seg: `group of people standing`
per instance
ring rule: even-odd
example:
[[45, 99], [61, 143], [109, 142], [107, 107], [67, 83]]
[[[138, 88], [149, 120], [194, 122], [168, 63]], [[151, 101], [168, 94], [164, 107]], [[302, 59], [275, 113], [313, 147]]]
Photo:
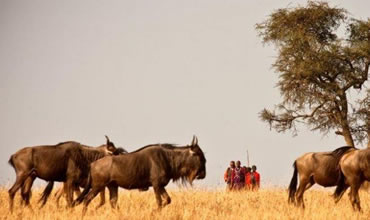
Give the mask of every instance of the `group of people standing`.
[[255, 190], [259, 189], [260, 185], [260, 175], [257, 171], [257, 168], [254, 164], [252, 167], [248, 167], [244, 166], [242, 168], [240, 161], [234, 162], [236, 161], [232, 161], [231, 160], [230, 165], [227, 169], [224, 174], [224, 179], [227, 184], [227, 190], [229, 191], [250, 190]]

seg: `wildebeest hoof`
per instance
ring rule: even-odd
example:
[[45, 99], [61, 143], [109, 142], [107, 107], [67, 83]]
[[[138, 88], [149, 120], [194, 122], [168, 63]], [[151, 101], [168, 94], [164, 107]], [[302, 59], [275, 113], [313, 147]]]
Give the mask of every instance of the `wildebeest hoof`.
[[171, 199], [169, 198], [167, 199], [166, 199], [162, 205], [162, 207], [163, 207], [170, 204], [171, 203]]

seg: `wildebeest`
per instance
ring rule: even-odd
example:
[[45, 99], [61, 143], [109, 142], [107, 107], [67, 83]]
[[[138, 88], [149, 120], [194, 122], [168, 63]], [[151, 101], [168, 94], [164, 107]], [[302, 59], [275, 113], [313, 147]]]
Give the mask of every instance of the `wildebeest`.
[[[118, 196], [118, 187], [122, 187], [126, 189], [140, 189], [147, 188], [151, 186], [153, 187], [157, 203], [159, 208], [163, 207], [171, 202], [170, 197], [164, 188], [172, 178], [173, 181], [180, 180], [191, 183], [196, 179], [203, 179], [206, 175], [206, 160], [202, 150], [199, 146], [197, 138], [194, 135], [191, 145], [179, 147], [169, 144], [159, 144], [149, 145], [131, 153], [122, 155], [103, 158], [91, 164], [91, 169], [87, 186], [82, 193], [73, 203], [78, 204], [84, 200], [83, 216], [84, 215], [90, 202], [104, 187], [108, 187], [110, 194], [110, 201], [112, 208], [116, 207]], [[162, 204], [162, 196], [166, 200]]]
[[[85, 187], [87, 182], [87, 175], [81, 175], [77, 185], [72, 185], [73, 190], [79, 195], [81, 194], [79, 187]], [[45, 205], [46, 202], [52, 190], [54, 182], [50, 181], [44, 191], [40, 200], [41, 201], [43, 201], [42, 206]], [[56, 198], [57, 206], [59, 206], [59, 200], [61, 196], [62, 196], [64, 192], [66, 194], [67, 202], [68, 204], [68, 184], [64, 183], [61, 189], [56, 194]], [[118, 147], [119, 148], [115, 148], [114, 152], [111, 153], [114, 155], [118, 155], [127, 153], [127, 152], [124, 148]], [[101, 201], [98, 207], [100, 207], [105, 204], [105, 190], [103, 189], [100, 193], [101, 197]], [[87, 158], [87, 162], [90, 167], [90, 163], [96, 160], [93, 156], [92, 158]], [[114, 146], [113, 142], [110, 142], [109, 138], [106, 135], [107, 142], [106, 146], [110, 146], [108, 145]], [[96, 150], [105, 152], [104, 148], [101, 148], [104, 150], [98, 149], [102, 147], [98, 147]], [[102, 155], [95, 157], [99, 159], [105, 155]], [[84, 173], [88, 172], [85, 166], [84, 167]], [[85, 146], [84, 145], [85, 149], [86, 147], [90, 149], [91, 151], [91, 147]], [[109, 155], [111, 155], [110, 152]]]
[[[295, 203], [299, 206], [304, 208], [303, 193], [311, 187], [316, 183], [322, 186], [327, 187], [336, 186], [338, 183], [340, 174], [340, 170], [338, 166], [341, 157], [352, 150], [357, 149], [349, 146], [345, 146], [337, 149], [331, 152], [315, 152], [307, 153], [296, 159], [293, 165], [294, 169], [294, 173], [289, 186], [289, 192], [288, 203]], [[299, 186], [297, 191], [297, 176], [299, 173]]]
[[[63, 184], [57, 191], [55, 194], [57, 207], [59, 207], [59, 201], [63, 194], [67, 195], [67, 191], [66, 184]], [[78, 197], [81, 194], [80, 187], [85, 188], [86, 184], [87, 178], [81, 181], [79, 186], [75, 186], [74, 190]], [[100, 193], [100, 204], [97, 206], [99, 207], [103, 206], [105, 203], [105, 190], [103, 189]], [[124, 148], [118, 147], [115, 152], [114, 155], [118, 155], [128, 153]], [[48, 188], [49, 186], [45, 187]], [[48, 183], [51, 184], [51, 182]]]
[[22, 187], [21, 193], [24, 200], [25, 198], [25, 205], [29, 205], [30, 193], [33, 181], [37, 177], [47, 181], [51, 181], [51, 184], [44, 191], [42, 199], [45, 203], [52, 189], [54, 181], [58, 181], [65, 182], [68, 194], [67, 199], [69, 206], [73, 200], [73, 190], [74, 186], [80, 184], [81, 180], [86, 178], [88, 175], [90, 163], [107, 155], [112, 155], [116, 150], [116, 148], [112, 142], [111, 143], [106, 135], [107, 140], [107, 144], [96, 148], [83, 145], [77, 142], [72, 141], [60, 143], [56, 145], [47, 145], [30, 147], [26, 147], [20, 150], [11, 156], [8, 163], [15, 169], [16, 175], [16, 180], [14, 184], [9, 190], [9, 207], [12, 212], [13, 208], [13, 202], [16, 192]]
[[334, 196], [339, 200], [347, 188], [350, 187], [350, 191], [349, 195], [350, 201], [354, 210], [361, 211], [359, 192], [358, 192], [362, 184], [366, 181], [370, 181], [370, 148], [366, 148], [368, 149], [363, 149], [355, 151], [350, 152], [342, 157], [339, 164], [340, 165], [341, 175], [340, 181], [335, 191]]

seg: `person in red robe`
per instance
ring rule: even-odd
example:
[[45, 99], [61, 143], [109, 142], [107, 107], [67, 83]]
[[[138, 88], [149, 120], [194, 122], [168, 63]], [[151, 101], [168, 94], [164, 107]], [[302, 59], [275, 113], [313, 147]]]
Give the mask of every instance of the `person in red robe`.
[[230, 165], [226, 170], [224, 174], [224, 180], [227, 185], [226, 190], [228, 191], [232, 190], [232, 175], [233, 171], [235, 168], [235, 163], [236, 162], [232, 161], [231, 160]]
[[248, 190], [252, 190], [252, 177], [251, 168], [249, 167], [246, 168], [245, 177], [245, 189]]
[[241, 163], [242, 162], [238, 161], [236, 162], [236, 166], [232, 173], [232, 189], [237, 191], [240, 190], [244, 189], [245, 181], [244, 179], [245, 175], [245, 171], [243, 167], [241, 167]]
[[258, 190], [260, 187], [260, 174], [257, 172], [257, 168], [254, 164], [252, 167], [252, 172], [251, 174], [253, 175], [252, 180], [252, 189], [254, 190]]

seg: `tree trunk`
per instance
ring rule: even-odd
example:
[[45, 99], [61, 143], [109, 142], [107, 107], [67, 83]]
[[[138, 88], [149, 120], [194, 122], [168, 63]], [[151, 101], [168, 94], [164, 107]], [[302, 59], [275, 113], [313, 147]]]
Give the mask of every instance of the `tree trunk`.
[[355, 145], [354, 146], [354, 141], [350, 132], [349, 128], [346, 125], [346, 128], [343, 128], [343, 134], [345, 141], [348, 146], [350, 146], [354, 147]]
[[341, 108], [341, 112], [339, 113], [341, 118], [342, 132], [343, 135], [347, 145], [350, 146], [355, 147], [354, 142], [352, 135], [350, 131], [350, 127], [348, 119], [348, 102], [347, 97], [345, 91], [340, 91], [343, 93], [339, 96], [340, 98], [339, 109]]

